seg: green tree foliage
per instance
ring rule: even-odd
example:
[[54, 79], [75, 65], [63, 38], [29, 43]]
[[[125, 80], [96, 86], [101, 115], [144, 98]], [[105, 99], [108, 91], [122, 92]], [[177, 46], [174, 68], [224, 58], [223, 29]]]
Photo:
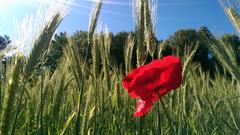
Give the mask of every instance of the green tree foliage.
[[[123, 52], [126, 42], [128, 36], [130, 32], [126, 32], [124, 31], [122, 32], [116, 33], [115, 35], [111, 34], [112, 39], [112, 43], [110, 49], [110, 55], [111, 61], [114, 61], [118, 66], [122, 65], [124, 61], [124, 57]], [[81, 59], [82, 58], [84, 58], [87, 50], [87, 48], [88, 40], [87, 42], [88, 32], [84, 31], [77, 31], [70, 37], [72, 44], [77, 48], [75, 49], [79, 49]], [[88, 53], [88, 63], [92, 62], [91, 61], [91, 51], [90, 53], [91, 48], [90, 48]]]
[[5, 35], [4, 36], [0, 36], [0, 50], [2, 50], [6, 48], [7, 44], [11, 43], [11, 41], [9, 37], [10, 36]]
[[[81, 58], [84, 58], [86, 54], [88, 43], [88, 32], [84, 31], [77, 31], [70, 37], [72, 45], [76, 48], [74, 49], [78, 49], [80, 53], [81, 54], [79, 54]], [[89, 49], [87, 55], [88, 53], [88, 62], [89, 62], [91, 57], [91, 53], [90, 50], [92, 49]]]
[[203, 68], [204, 69], [214, 70], [212, 65], [211, 63], [215, 62], [216, 64], [216, 60], [215, 59], [211, 54], [208, 48], [208, 44], [204, 43], [201, 38], [202, 35], [204, 35], [210, 39], [215, 40], [215, 38], [207, 28], [208, 27], [200, 27], [200, 28], [197, 33], [198, 39], [198, 41], [199, 47], [195, 55], [194, 60], [195, 61], [199, 62]]
[[62, 32], [60, 33], [55, 35], [54, 38], [54, 39], [50, 45], [47, 52], [43, 58], [44, 60], [43, 66], [44, 66], [51, 69], [51, 70], [55, 70], [57, 68], [58, 64], [61, 59], [61, 58], [63, 55], [63, 51], [64, 47], [68, 44], [68, 39], [67, 34], [66, 32]]
[[[201, 38], [203, 35], [209, 39], [216, 40], [215, 36], [210, 32], [207, 27], [201, 27], [197, 30], [191, 29], [181, 29], [172, 34], [168, 39], [164, 40], [159, 40], [155, 37], [155, 41], [162, 50], [162, 56], [172, 55], [173, 53], [182, 57], [184, 55], [191, 52], [196, 45], [200, 45], [199, 46], [193, 59], [193, 62], [201, 64], [202, 70], [207, 70], [214, 71], [216, 68], [211, 65], [220, 65], [216, 60], [215, 56], [212, 55], [208, 48], [208, 44]], [[62, 56], [64, 46], [70, 41], [74, 48], [78, 50], [81, 59], [84, 59], [86, 54], [88, 54], [87, 60], [88, 64], [92, 63], [91, 56], [91, 45], [88, 53], [86, 53], [87, 49], [88, 41], [88, 32], [84, 31], [76, 31], [73, 35], [68, 38], [66, 33], [61, 33], [56, 35], [53, 42], [51, 44], [48, 52], [46, 56], [46, 61], [44, 65], [54, 70], [57, 66], [59, 61]], [[132, 33], [135, 37], [135, 33], [123, 31], [115, 34], [111, 34], [112, 40], [110, 51], [110, 65], [124, 68], [124, 50], [126, 47], [128, 34]], [[240, 61], [240, 40], [238, 36], [233, 34], [227, 34], [220, 38], [227, 44], [233, 46], [239, 63]], [[137, 63], [136, 56], [136, 44], [133, 50], [132, 62], [132, 66], [135, 67]], [[156, 49], [154, 58], [157, 58], [158, 50]], [[147, 63], [151, 61], [150, 54], [147, 59]]]
[[117, 61], [118, 65], [119, 65], [123, 64], [124, 60], [124, 46], [125, 48], [127, 38], [129, 34], [129, 32], [126, 32], [125, 31], [117, 33], [114, 37], [113, 35], [113, 41], [111, 51], [111, 56], [115, 57], [115, 58]]
[[[165, 41], [165, 44], [169, 45], [173, 50], [173, 51], [177, 53], [181, 56], [183, 55], [184, 51], [188, 51], [193, 48], [193, 46], [197, 44], [198, 38], [197, 39], [197, 34], [196, 30], [192, 29], [181, 29], [177, 31], [172, 35]], [[175, 51], [180, 51], [178, 52]]]
[[200, 38], [203, 34], [208, 37], [212, 39], [215, 38], [211, 33], [206, 27], [202, 27], [197, 31], [193, 29], [181, 29], [177, 31], [167, 39], [161, 44], [165, 50], [165, 54], [163, 55], [168, 55], [174, 53], [180, 56], [182, 56], [187, 53], [192, 51], [195, 46], [198, 45], [199, 45], [198, 49], [193, 59], [194, 62], [197, 62], [201, 64], [201, 65], [204, 69], [208, 69], [210, 68], [209, 65], [211, 62], [209, 58], [210, 54], [206, 43], [202, 42], [201, 38]]
[[240, 39], [237, 35], [231, 34], [226, 34], [222, 37], [221, 38], [221, 39], [225, 44], [230, 45], [232, 46], [234, 51], [237, 58], [238, 63], [240, 63]]

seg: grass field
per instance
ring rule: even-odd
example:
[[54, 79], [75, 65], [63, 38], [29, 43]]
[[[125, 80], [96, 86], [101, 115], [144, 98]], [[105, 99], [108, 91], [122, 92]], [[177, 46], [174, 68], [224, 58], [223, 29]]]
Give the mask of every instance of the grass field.
[[[162, 105], [158, 101], [148, 115], [140, 118], [133, 117], [136, 104], [136, 100], [129, 97], [127, 92], [122, 88], [122, 80], [125, 75], [130, 72], [132, 68], [131, 64], [133, 46], [136, 41], [137, 45], [137, 58], [138, 66], [145, 65], [146, 53], [153, 54], [157, 46], [153, 40], [154, 34], [154, 28], [151, 14], [147, 0], [139, 0], [136, 4], [136, 36], [130, 35], [126, 42], [127, 46], [125, 50], [125, 60], [126, 70], [125, 72], [110, 64], [109, 49], [111, 42], [111, 36], [103, 28], [103, 33], [94, 33], [97, 26], [99, 13], [101, 12], [102, 0], [96, 0], [89, 28], [88, 42], [91, 49], [92, 60], [92, 64], [88, 65], [85, 58], [80, 57], [78, 48], [72, 45], [71, 40], [64, 51], [64, 55], [60, 64], [54, 73], [50, 73], [46, 68], [37, 73], [34, 68], [38, 63], [38, 59], [42, 56], [48, 47], [54, 33], [64, 15], [58, 11], [52, 17], [51, 21], [44, 25], [44, 28], [34, 42], [34, 46], [28, 58], [20, 54], [12, 58], [7, 67], [7, 71], [6, 78], [0, 81], [0, 125], [1, 135], [7, 135], [38, 134], [42, 135], [51, 134], [56, 135], [71, 134], [108, 134], [112, 135], [119, 134], [144, 134], [149, 135], [169, 134], [188, 135], [192, 134], [203, 135], [207, 134], [216, 135], [225, 135], [240, 134], [240, 83], [239, 85], [240, 73], [239, 66], [235, 61], [235, 56], [232, 52], [232, 49], [220, 41], [212, 41], [203, 35], [203, 39], [206, 43], [210, 43], [209, 47], [222, 65], [224, 73], [216, 72], [214, 78], [207, 72], [203, 72], [200, 66], [191, 62], [197, 48], [181, 57], [183, 68], [183, 80], [182, 84], [178, 89], [171, 92], [162, 98], [167, 111], [165, 112]], [[235, 26], [238, 27], [235, 16], [228, 15], [233, 21]], [[159, 59], [161, 58], [161, 48], [157, 48]], [[227, 10], [229, 6], [224, 6], [227, 13], [231, 14], [231, 10]], [[166, 113], [170, 114], [171, 120], [167, 119]]]

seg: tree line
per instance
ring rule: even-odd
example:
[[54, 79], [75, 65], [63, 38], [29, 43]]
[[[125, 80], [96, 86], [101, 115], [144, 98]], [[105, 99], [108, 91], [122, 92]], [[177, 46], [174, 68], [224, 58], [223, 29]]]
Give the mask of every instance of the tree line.
[[[240, 63], [240, 39], [237, 35], [233, 34], [226, 34], [221, 37], [217, 37], [213, 36], [211, 32], [209, 31], [207, 27], [201, 27], [197, 30], [193, 29], [181, 29], [173, 33], [170, 37], [165, 40], [160, 40], [156, 38], [157, 43], [156, 52], [154, 55], [155, 58], [157, 58], [157, 49], [161, 47], [163, 56], [171, 55], [172, 54], [176, 54], [181, 57], [182, 56], [193, 50], [194, 47], [198, 45], [197, 51], [193, 59], [193, 63], [200, 64], [203, 70], [208, 70], [212, 71], [216, 67], [212, 66], [218, 64], [215, 57], [212, 54], [208, 48], [206, 43], [202, 41], [201, 36], [203, 34], [212, 39], [220, 38], [224, 42], [229, 45], [232, 46], [236, 54], [238, 62]], [[87, 40], [88, 32], [84, 31], [76, 31], [72, 36], [68, 37], [67, 32], [56, 34], [52, 43], [51, 44], [49, 49], [43, 59], [44, 59], [43, 65], [53, 70], [57, 68], [59, 61], [63, 55], [63, 49], [69, 41], [80, 50], [81, 57], [85, 57], [88, 42]], [[112, 40], [111, 44], [110, 51], [111, 64], [115, 66], [124, 68], [124, 52], [126, 45], [127, 38], [130, 33], [135, 34], [132, 32], [127, 32], [123, 31], [115, 34], [111, 33]], [[135, 47], [133, 50], [133, 58], [132, 62], [133, 68], [136, 64], [136, 56], [134, 56], [136, 49]], [[88, 62], [91, 63], [91, 52], [88, 52]], [[151, 62], [150, 56], [147, 60], [147, 62]]]
[[[240, 39], [237, 35], [233, 34], [226, 34], [221, 37], [216, 37], [209, 31], [207, 27], [201, 27], [197, 30], [193, 29], [180, 29], [175, 32], [166, 39], [162, 40], [155, 38], [157, 44], [153, 56], [156, 60], [160, 48], [162, 52], [162, 57], [165, 56], [174, 54], [180, 57], [187, 54], [192, 51], [194, 47], [198, 46], [198, 48], [193, 59], [193, 62], [201, 65], [203, 71], [207, 71], [214, 72], [215, 69], [219, 64], [216, 59], [208, 48], [206, 42], [201, 39], [201, 36], [204, 35], [213, 40], [219, 38], [226, 44], [232, 46], [237, 58], [238, 63], [240, 63]], [[77, 31], [70, 36], [66, 32], [62, 32], [55, 35], [49, 47], [47, 52], [43, 55], [39, 63], [38, 67], [44, 67], [49, 69], [53, 71], [58, 67], [59, 62], [60, 62], [64, 52], [64, 49], [69, 42], [78, 49], [80, 53], [80, 57], [84, 58], [87, 53], [87, 62], [91, 65], [91, 49], [87, 49], [88, 44], [88, 32], [84, 31]], [[115, 34], [111, 33], [111, 37], [110, 58], [110, 65], [116, 67], [120, 68], [124, 70], [124, 53], [128, 36], [131, 33], [132, 35], [136, 34], [134, 32], [127, 32], [123, 31]], [[8, 36], [0, 36], [0, 49], [5, 48], [7, 44], [11, 42]], [[137, 65], [136, 58], [136, 44], [133, 49], [132, 64], [133, 68]], [[151, 61], [150, 53], [147, 59], [147, 63]], [[221, 70], [221, 66], [217, 68]], [[86, 53], [87, 50], [90, 51]]]

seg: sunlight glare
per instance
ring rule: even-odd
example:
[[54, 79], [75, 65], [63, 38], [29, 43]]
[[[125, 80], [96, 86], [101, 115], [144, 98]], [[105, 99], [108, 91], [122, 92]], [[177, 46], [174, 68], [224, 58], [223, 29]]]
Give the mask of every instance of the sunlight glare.
[[32, 2], [36, 2], [36, 0], [0, 0], [0, 9], [3, 9], [13, 5], [22, 4], [20, 5], [27, 4], [32, 4]]

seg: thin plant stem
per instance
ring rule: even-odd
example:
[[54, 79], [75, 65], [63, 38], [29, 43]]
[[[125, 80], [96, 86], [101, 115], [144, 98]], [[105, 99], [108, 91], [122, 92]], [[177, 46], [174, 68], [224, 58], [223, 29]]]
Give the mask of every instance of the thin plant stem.
[[43, 135], [43, 95], [44, 85], [43, 87], [44, 83], [44, 71], [42, 71], [41, 74], [41, 81], [40, 96], [40, 134]]
[[161, 135], [161, 124], [160, 120], [161, 116], [160, 111], [160, 103], [158, 101], [157, 106], [158, 120], [157, 118], [158, 122], [158, 129], [159, 133], [157, 133]]
[[22, 100], [24, 96], [24, 90], [23, 90], [25, 87], [25, 83], [22, 88], [21, 90], [20, 88], [20, 96], [17, 106], [16, 113], [13, 120], [13, 125], [11, 131], [11, 135], [14, 135], [15, 133], [16, 123], [18, 116], [19, 115], [21, 106]]
[[166, 107], [161, 97], [160, 96], [159, 94], [159, 99], [162, 106], [165, 114], [168, 120], [169, 125], [171, 125], [172, 121], [173, 122]]
[[143, 134], [144, 120], [144, 116], [143, 116], [139, 118], [139, 124], [138, 131], [138, 135], [142, 135]]

